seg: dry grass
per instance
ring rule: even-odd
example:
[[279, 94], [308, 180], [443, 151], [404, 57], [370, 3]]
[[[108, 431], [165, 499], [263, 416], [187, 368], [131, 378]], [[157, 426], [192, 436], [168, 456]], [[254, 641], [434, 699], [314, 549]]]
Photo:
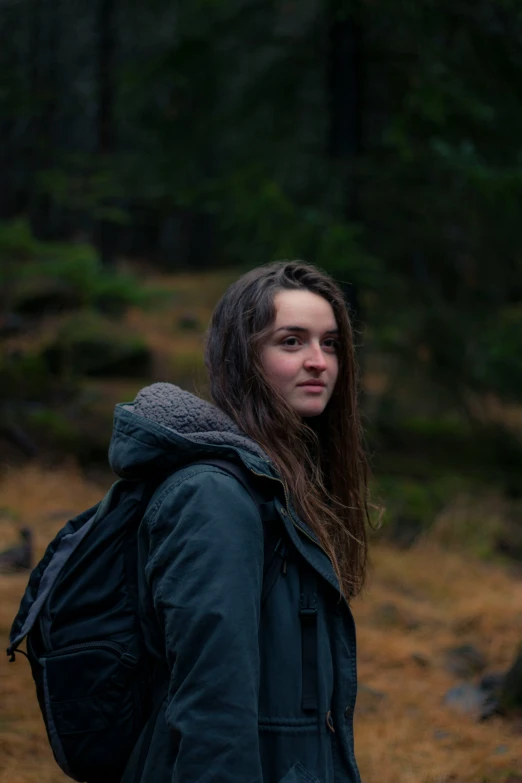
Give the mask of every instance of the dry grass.
[[[358, 628], [360, 681], [386, 695], [373, 712], [366, 708], [362, 697], [356, 721], [356, 748], [364, 783], [497, 783], [522, 770], [522, 730], [519, 723], [498, 718], [482, 724], [442, 706], [442, 695], [457, 681], [441, 665], [445, 647], [466, 642], [476, 644], [487, 658], [489, 671], [506, 668], [522, 635], [522, 583], [498, 566], [485, 565], [462, 554], [445, 551], [432, 544], [426, 543], [405, 553], [382, 545], [375, 547], [373, 572], [367, 592], [353, 604]], [[0, 548], [15, 539], [18, 526], [29, 523], [36, 532], [37, 556], [42, 553], [49, 539], [72, 513], [97, 501], [112, 479], [108, 476], [104, 486], [87, 480], [72, 464], [52, 471], [35, 465], [5, 473], [0, 482]], [[3, 709], [0, 724], [0, 783], [58, 783], [66, 780], [52, 759], [37, 706], [27, 662], [20, 657], [14, 665], [0, 656], [0, 697]], [[5, 640], [26, 581], [26, 576], [0, 576], [0, 630]]]
[[[220, 272], [215, 274], [207, 273], [203, 275], [191, 274], [147, 276], [145, 284], [163, 291], [166, 299], [156, 308], [145, 311], [139, 308], [130, 309], [124, 318], [129, 330], [140, 335], [152, 351], [154, 358], [152, 373], [152, 380], [170, 380], [204, 390], [206, 385], [205, 375], [202, 371], [202, 362], [205, 334], [214, 306], [227, 287], [237, 276], [234, 272]], [[180, 329], [180, 322], [188, 317], [196, 323], [193, 329]]]
[[[387, 695], [374, 713], [359, 714], [356, 723], [356, 745], [358, 757], [365, 783], [428, 783], [500, 781], [522, 768], [522, 726], [499, 718], [481, 724], [442, 705], [443, 694], [458, 681], [444, 670], [442, 661], [445, 648], [469, 642], [477, 646], [485, 655], [489, 671], [501, 670], [509, 665], [522, 636], [522, 581], [515, 581], [500, 567], [479, 563], [462, 554], [445, 551], [433, 545], [425, 544], [404, 553], [384, 546], [375, 547], [374, 568], [369, 591], [353, 605], [359, 634], [359, 680]], [[392, 603], [396, 612], [388, 611]]]

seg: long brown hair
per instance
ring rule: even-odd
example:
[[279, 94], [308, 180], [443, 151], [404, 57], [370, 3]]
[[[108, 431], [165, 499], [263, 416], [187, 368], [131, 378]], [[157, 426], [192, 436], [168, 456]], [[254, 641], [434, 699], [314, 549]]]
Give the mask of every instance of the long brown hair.
[[[297, 512], [315, 533], [332, 562], [345, 598], [355, 595], [363, 586], [367, 563], [367, 497], [368, 473], [357, 401], [358, 371], [354, 350], [352, 328], [342, 293], [331, 277], [314, 266], [297, 261], [281, 261], [264, 265], [245, 274], [229, 287], [213, 312], [207, 339], [205, 359], [209, 376], [211, 396], [215, 404], [231, 416], [238, 426], [265, 450], [283, 479]], [[333, 394], [325, 410], [320, 416], [304, 421], [266, 379], [261, 360], [261, 348], [275, 321], [275, 294], [282, 290], [307, 290], [324, 298], [332, 307], [339, 332], [339, 372]]]

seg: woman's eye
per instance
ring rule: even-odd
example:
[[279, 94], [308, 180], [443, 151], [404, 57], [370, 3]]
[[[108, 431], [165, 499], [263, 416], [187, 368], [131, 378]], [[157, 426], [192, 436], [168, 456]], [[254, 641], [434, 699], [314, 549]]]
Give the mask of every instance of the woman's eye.
[[285, 338], [282, 344], [289, 347], [297, 347], [299, 343], [299, 342], [298, 338], [294, 336], [295, 337], [289, 337]]
[[325, 347], [332, 350], [337, 351], [339, 347], [339, 341], [333, 338], [324, 341], [324, 343]]

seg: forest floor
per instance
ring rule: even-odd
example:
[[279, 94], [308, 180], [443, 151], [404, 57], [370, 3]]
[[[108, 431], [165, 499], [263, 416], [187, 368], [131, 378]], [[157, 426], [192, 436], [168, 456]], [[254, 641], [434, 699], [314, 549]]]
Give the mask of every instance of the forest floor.
[[[522, 633], [522, 577], [500, 565], [483, 563], [462, 552], [445, 550], [426, 539], [406, 552], [381, 543], [374, 544], [372, 573], [365, 593], [352, 605], [357, 622], [360, 693], [355, 722], [356, 753], [364, 783], [513, 783], [522, 780], [522, 721], [497, 717], [481, 723], [466, 715], [454, 711], [443, 703], [444, 694], [460, 681], [445, 666], [446, 649], [470, 642], [485, 656], [488, 671], [504, 670], [511, 662]], [[17, 540], [17, 528], [29, 524], [35, 533], [36, 556], [40, 558], [49, 540], [68, 518], [97, 501], [110, 483], [111, 476], [88, 477], [72, 464], [52, 469], [36, 464], [7, 470], [0, 477], [0, 549]], [[68, 779], [58, 771], [47, 742], [27, 661], [21, 656], [12, 664], [0, 655], [0, 783], [59, 783]], [[24, 575], [0, 575], [0, 634], [5, 641], [28, 577]]]

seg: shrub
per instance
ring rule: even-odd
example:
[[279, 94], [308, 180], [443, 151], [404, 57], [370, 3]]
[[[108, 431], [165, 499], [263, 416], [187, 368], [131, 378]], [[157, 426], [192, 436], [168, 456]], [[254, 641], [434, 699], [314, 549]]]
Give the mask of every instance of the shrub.
[[137, 336], [130, 334], [126, 328], [94, 313], [85, 312], [72, 315], [60, 328], [56, 336], [43, 352], [44, 357], [50, 372], [65, 378], [81, 376], [138, 377], [147, 377], [151, 368], [151, 353], [143, 340]]
[[3, 270], [0, 280], [4, 288], [4, 308], [33, 315], [43, 315], [49, 312], [80, 308], [94, 308], [112, 316], [119, 316], [130, 306], [145, 306], [156, 300], [160, 291], [147, 289], [132, 275], [103, 267], [94, 248], [85, 243], [42, 242], [34, 239], [25, 220], [20, 220], [9, 223], [0, 223], [0, 258]]

